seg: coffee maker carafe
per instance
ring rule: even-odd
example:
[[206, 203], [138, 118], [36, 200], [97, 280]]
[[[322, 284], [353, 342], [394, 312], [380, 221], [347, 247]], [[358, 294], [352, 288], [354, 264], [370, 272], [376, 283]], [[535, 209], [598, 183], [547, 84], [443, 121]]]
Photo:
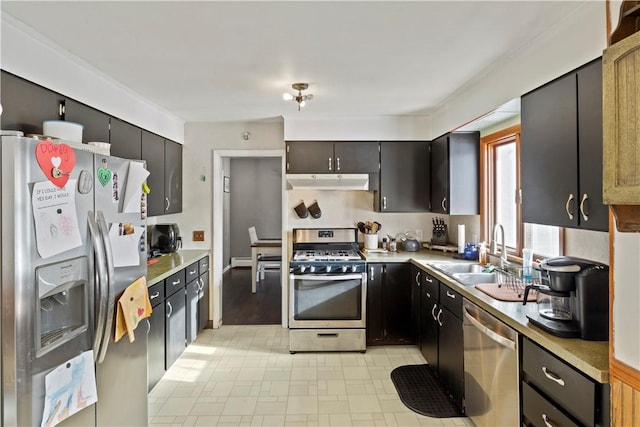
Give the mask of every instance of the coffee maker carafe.
[[525, 289], [524, 304], [526, 304], [528, 294], [531, 289], [538, 291], [536, 299], [539, 312], [527, 316], [531, 323], [554, 335], [568, 338], [575, 337], [587, 340], [603, 341], [608, 339], [608, 292], [609, 288], [608, 277], [608, 266], [584, 259], [568, 257], [559, 257], [542, 261], [538, 268], [541, 273], [541, 283], [528, 285]]

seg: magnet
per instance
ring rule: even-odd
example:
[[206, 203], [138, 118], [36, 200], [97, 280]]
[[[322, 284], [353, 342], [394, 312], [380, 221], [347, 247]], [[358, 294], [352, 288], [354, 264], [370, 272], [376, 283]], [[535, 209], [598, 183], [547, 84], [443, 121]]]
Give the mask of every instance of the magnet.
[[56, 144], [49, 140], [39, 142], [36, 147], [36, 159], [39, 166], [47, 179], [59, 188], [63, 188], [67, 183], [75, 165], [75, 153], [71, 147], [64, 143]]
[[108, 168], [106, 159], [103, 159], [102, 163], [102, 167], [98, 168], [97, 173], [98, 179], [101, 184], [103, 187], [105, 186], [111, 181], [112, 177], [112, 171]]
[[78, 177], [78, 192], [81, 194], [87, 194], [91, 192], [93, 188], [93, 180], [90, 172], [86, 170], [82, 170]]

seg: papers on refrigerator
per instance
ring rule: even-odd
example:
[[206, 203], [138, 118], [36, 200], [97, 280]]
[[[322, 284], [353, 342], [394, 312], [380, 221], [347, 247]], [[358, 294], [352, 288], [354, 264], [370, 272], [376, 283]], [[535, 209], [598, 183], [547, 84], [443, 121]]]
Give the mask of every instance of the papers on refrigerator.
[[95, 372], [93, 360], [93, 350], [89, 350], [59, 366], [45, 376], [45, 404], [41, 426], [54, 426], [61, 422], [65, 419], [97, 401], [97, 394]]
[[142, 163], [132, 161], [129, 164], [129, 168], [124, 198], [123, 213], [140, 213], [141, 211], [142, 185], [150, 173], [144, 167]]
[[65, 186], [60, 188], [49, 181], [36, 182], [33, 187], [32, 200], [32, 206], [34, 218], [36, 235], [36, 244], [38, 252], [42, 258], [47, 258], [77, 247], [81, 246], [82, 242], [78, 222], [75, 200], [76, 179], [69, 179]]
[[143, 226], [135, 226], [130, 223], [112, 223], [109, 230], [109, 238], [111, 243], [114, 263], [114, 267], [136, 266], [140, 264], [140, 254], [141, 236], [144, 230]]

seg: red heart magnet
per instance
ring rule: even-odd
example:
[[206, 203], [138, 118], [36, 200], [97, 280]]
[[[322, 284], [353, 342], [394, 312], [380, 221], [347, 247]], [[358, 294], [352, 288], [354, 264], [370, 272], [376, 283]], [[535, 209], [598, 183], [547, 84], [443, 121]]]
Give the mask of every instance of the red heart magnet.
[[38, 164], [48, 180], [58, 187], [61, 188], [65, 186], [75, 165], [75, 154], [72, 148], [65, 144], [55, 144], [50, 141], [41, 141], [36, 148], [36, 157]]
[[138, 316], [140, 316], [140, 317], [145, 313], [145, 309], [143, 308], [138, 308], [137, 311]]

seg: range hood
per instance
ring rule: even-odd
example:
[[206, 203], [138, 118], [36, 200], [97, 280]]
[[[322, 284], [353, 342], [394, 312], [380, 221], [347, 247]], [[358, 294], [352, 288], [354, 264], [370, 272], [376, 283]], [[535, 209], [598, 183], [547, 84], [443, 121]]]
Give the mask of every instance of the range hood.
[[287, 174], [286, 178], [291, 190], [369, 190], [369, 174]]

